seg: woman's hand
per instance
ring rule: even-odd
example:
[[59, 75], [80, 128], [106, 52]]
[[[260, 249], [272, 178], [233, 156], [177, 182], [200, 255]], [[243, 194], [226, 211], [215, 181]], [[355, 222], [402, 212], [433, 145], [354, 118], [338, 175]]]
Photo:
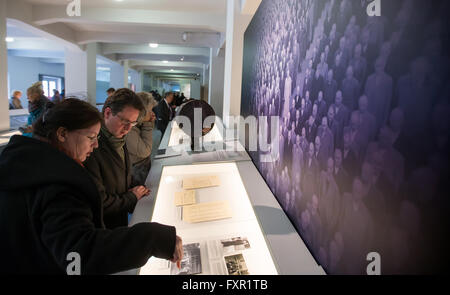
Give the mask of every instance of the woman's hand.
[[136, 197], [139, 200], [143, 197], [148, 195], [150, 192], [150, 190], [144, 186], [137, 186], [132, 188], [128, 191], [131, 191]]
[[176, 241], [175, 250], [173, 256], [174, 257], [170, 260], [172, 263], [176, 263], [178, 268], [180, 269], [181, 267], [181, 261], [183, 257], [183, 248], [182, 241], [181, 237], [177, 236], [176, 237]]

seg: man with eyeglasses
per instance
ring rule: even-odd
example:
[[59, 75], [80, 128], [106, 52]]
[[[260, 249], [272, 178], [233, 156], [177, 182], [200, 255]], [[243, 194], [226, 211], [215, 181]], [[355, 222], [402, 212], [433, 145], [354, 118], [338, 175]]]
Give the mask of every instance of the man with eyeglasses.
[[125, 137], [137, 122], [139, 115], [144, 112], [145, 108], [140, 98], [131, 90], [124, 88], [118, 90], [106, 101], [102, 111], [104, 120], [101, 129], [98, 140], [99, 146], [84, 163], [85, 166], [96, 183], [98, 189], [103, 200], [104, 220], [105, 226], [110, 229], [128, 225], [128, 214], [133, 212], [138, 200], [149, 194], [149, 189], [144, 186], [131, 187], [131, 163], [128, 151], [126, 145]]

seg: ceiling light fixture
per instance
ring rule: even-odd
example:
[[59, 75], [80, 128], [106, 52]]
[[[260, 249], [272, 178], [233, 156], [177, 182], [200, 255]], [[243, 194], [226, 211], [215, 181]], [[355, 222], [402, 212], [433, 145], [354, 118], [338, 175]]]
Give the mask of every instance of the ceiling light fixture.
[[184, 56], [179, 59], [182, 61], [184, 61]]
[[161, 61], [164, 63], [168, 63], [168, 61], [166, 60]]
[[157, 48], [159, 45], [156, 43], [149, 43], [149, 47], [153, 48]]
[[14, 42], [14, 38], [10, 37], [6, 37], [5, 40], [6, 42], [11, 43], [9, 42]]
[[169, 70], [172, 72], [174, 72], [174, 69]]

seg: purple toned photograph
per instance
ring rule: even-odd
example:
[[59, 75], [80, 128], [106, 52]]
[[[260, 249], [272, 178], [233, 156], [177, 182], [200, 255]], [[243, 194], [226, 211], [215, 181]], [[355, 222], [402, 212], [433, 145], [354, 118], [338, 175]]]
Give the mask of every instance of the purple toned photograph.
[[369, 16], [367, 7], [374, 1], [346, 0], [263, 0], [245, 34], [241, 113], [244, 117], [279, 116], [279, 138], [271, 144], [279, 144], [274, 161], [263, 161], [264, 151], [249, 151], [251, 158], [315, 259], [328, 274], [368, 274], [368, 253], [379, 253], [382, 274], [433, 274], [447, 272], [447, 219], [449, 191], [450, 67], [449, 20], [450, 0], [381, 0], [380, 16]]

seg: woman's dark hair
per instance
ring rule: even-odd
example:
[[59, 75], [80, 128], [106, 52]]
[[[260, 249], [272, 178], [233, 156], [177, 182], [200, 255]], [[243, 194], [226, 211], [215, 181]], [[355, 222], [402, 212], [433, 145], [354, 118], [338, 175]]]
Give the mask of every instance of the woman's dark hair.
[[46, 111], [42, 115], [33, 125], [33, 135], [46, 139], [52, 144], [57, 144], [56, 137], [56, 132], [58, 128], [63, 127], [70, 131], [88, 128], [102, 121], [102, 117], [99, 111], [95, 107], [88, 103], [75, 98], [68, 98], [58, 104], [49, 103], [46, 107]]
[[102, 110], [103, 115], [105, 110], [108, 106], [112, 111], [113, 115], [115, 115], [120, 112], [126, 107], [131, 107], [139, 111], [141, 116], [145, 111], [145, 107], [141, 100], [134, 91], [126, 88], [122, 88], [115, 91], [113, 95], [112, 95], [106, 100]]

